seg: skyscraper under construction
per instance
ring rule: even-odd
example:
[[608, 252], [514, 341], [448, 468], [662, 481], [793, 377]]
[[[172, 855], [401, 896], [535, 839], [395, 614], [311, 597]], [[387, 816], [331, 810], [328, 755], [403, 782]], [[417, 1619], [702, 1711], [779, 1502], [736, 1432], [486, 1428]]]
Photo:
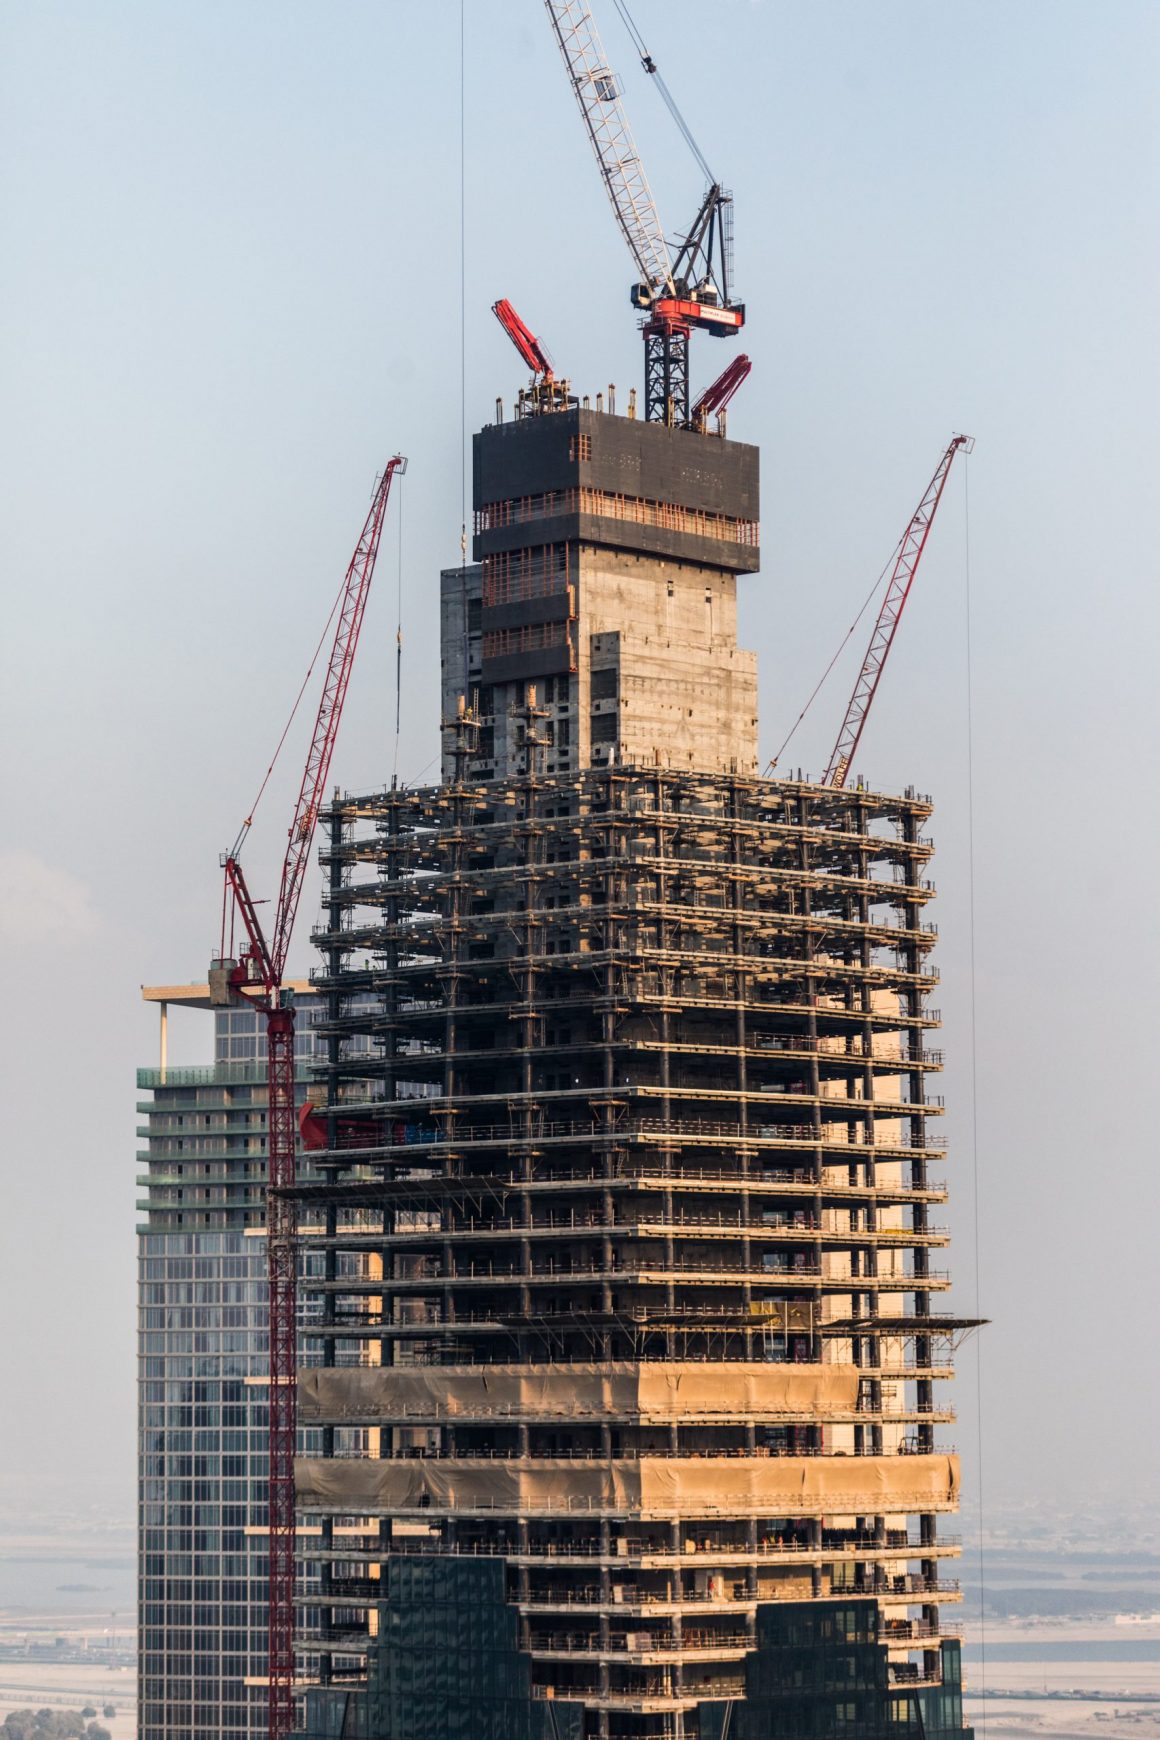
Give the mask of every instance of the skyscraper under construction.
[[444, 767], [440, 785], [337, 797], [328, 815], [326, 920], [318, 936], [325, 1092], [308, 1129], [316, 1178], [296, 1190], [310, 1245], [299, 1418], [324, 1447], [297, 1465], [308, 1734], [402, 1740], [843, 1735], [949, 1735], [962, 1730], [958, 1643], [946, 1633], [958, 1464], [939, 1441], [955, 1320], [938, 1310], [944, 1233], [932, 1033], [929, 800], [759, 777], [755, 659], [736, 645], [736, 580], [758, 567], [758, 452], [712, 433], [580, 407], [559, 384], [475, 437], [475, 563], [442, 576]]

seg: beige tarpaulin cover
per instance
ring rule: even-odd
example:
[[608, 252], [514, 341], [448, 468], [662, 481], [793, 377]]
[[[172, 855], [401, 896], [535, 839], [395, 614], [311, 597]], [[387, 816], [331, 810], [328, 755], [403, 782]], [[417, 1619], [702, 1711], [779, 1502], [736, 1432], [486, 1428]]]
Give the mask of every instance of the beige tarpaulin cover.
[[611, 1510], [630, 1514], [693, 1517], [724, 1515], [782, 1515], [905, 1512], [953, 1505], [958, 1491], [958, 1457], [933, 1454], [891, 1457], [642, 1459], [594, 1465], [544, 1459], [518, 1461], [301, 1459], [296, 1462], [296, 1493], [303, 1508], [362, 1513], [425, 1507], [440, 1511], [474, 1510], [572, 1512]]
[[719, 1414], [815, 1414], [823, 1418], [856, 1410], [859, 1372], [852, 1365], [691, 1365], [610, 1363], [561, 1367], [507, 1366], [452, 1368], [310, 1368], [298, 1372], [299, 1416], [304, 1423], [327, 1422], [377, 1423], [385, 1417], [443, 1418], [513, 1415], [544, 1420], [606, 1415], [661, 1417]]

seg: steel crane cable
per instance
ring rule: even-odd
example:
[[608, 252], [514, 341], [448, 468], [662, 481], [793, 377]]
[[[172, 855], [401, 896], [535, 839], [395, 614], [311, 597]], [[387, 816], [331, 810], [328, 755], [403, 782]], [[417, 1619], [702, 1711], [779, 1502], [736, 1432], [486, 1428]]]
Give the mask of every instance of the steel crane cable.
[[401, 730], [401, 691], [403, 667], [403, 498], [401, 490], [398, 496], [397, 521], [398, 532], [397, 545], [397, 610], [395, 680], [396, 699], [395, 714], [394, 747], [392, 778], [397, 780], [399, 750]]
[[[967, 788], [968, 925], [970, 1002], [969, 1020], [970, 1117], [975, 1311], [981, 1314], [980, 1199], [977, 984], [976, 875], [975, 700], [973, 657], [974, 621], [972, 589], [970, 529], [969, 452], [964, 454], [963, 475], [964, 499], [964, 568]], [[987, 1693], [987, 1670], [985, 1514], [983, 1381], [981, 1337], [976, 1336], [976, 1445], [979, 1503], [978, 1562], [979, 1569], [980, 1679], [983, 1698]], [[981, 1732], [986, 1737], [985, 1704]]]
[[257, 793], [242, 824], [229, 856], [237, 858], [254, 820], [255, 815], [286, 741], [340, 605], [346, 588], [345, 578], [339, 588], [283, 730]]
[[638, 54], [642, 67], [653, 78], [674, 121], [709, 183], [717, 187], [717, 181], [656, 64], [629, 10], [625, 0], [612, 0], [628, 31]]
[[459, 285], [460, 311], [460, 467], [461, 475], [460, 596], [464, 624], [463, 659], [463, 694], [466, 703], [470, 690], [470, 637], [466, 630], [469, 609], [467, 574], [467, 426], [466, 403], [467, 343], [466, 322], [466, 0], [460, 0], [459, 13]]
[[798, 729], [806, 717], [870, 605], [882, 587], [888, 572], [897, 559], [906, 537], [905, 532], [900, 538], [872, 586], [856, 616], [843, 637], [815, 687], [791, 728], [767, 766], [767, 772], [774, 770]]

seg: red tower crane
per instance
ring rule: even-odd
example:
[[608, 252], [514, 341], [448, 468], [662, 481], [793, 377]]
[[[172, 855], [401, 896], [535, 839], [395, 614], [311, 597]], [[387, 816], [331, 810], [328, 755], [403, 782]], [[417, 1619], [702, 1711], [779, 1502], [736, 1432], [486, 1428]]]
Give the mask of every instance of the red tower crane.
[[974, 438], [956, 433], [948, 445], [900, 543], [889, 582], [842, 725], [821, 782], [837, 789], [843, 788], [921, 559], [955, 454], [961, 449], [968, 454], [974, 449]]
[[[406, 469], [406, 459], [396, 454], [378, 481], [364, 527], [346, 574], [327, 672], [286, 848], [271, 941], [267, 943], [237, 855], [249, 827], [248, 819], [232, 851], [224, 857], [225, 891], [221, 953], [210, 969], [211, 1002], [247, 1002], [266, 1014], [268, 1109], [266, 1213], [269, 1293], [269, 1683], [268, 1720], [270, 1740], [284, 1740], [294, 1726], [294, 1620], [296, 1389], [296, 1208], [287, 1194], [296, 1179], [294, 1009], [284, 990], [283, 979], [298, 906], [362, 624], [393, 477]], [[224, 919], [231, 900], [249, 941], [241, 961], [227, 959]]]

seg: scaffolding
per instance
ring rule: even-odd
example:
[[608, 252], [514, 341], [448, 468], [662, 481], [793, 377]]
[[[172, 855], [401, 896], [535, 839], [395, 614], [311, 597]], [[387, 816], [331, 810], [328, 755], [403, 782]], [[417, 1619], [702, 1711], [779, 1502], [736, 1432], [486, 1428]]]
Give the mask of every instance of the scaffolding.
[[581, 1707], [587, 1735], [695, 1735], [697, 1705], [739, 1697], [762, 1603], [859, 1595], [879, 1600], [893, 1675], [936, 1684], [957, 1538], [939, 1533], [939, 1517], [957, 1509], [957, 1459], [935, 1432], [954, 1415], [936, 1396], [962, 1322], [938, 1307], [950, 1278], [932, 1263], [948, 1236], [931, 1217], [943, 1200], [932, 1048], [929, 799], [738, 776], [616, 766], [543, 777], [532, 749], [523, 777], [338, 798], [328, 813], [326, 921], [316, 934], [326, 1057], [314, 1156], [320, 1178], [295, 1192], [311, 1233], [301, 1418], [319, 1430], [322, 1452], [297, 1469], [312, 1617], [301, 1638], [331, 1686], [358, 1682], [373, 1648], [383, 1563], [398, 1554], [501, 1559], [537, 1695]]

